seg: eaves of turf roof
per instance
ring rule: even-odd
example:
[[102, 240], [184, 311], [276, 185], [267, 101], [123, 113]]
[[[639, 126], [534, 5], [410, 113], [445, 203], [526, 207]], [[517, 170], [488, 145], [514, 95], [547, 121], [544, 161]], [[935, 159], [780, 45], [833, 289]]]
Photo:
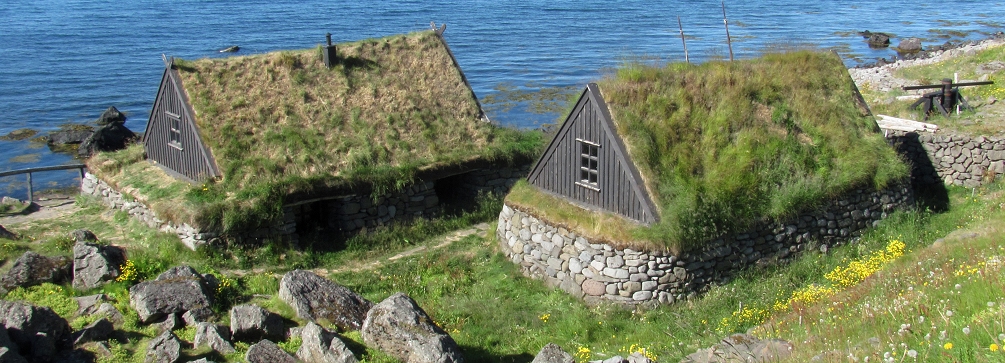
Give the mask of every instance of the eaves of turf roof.
[[272, 181], [296, 181], [337, 185], [359, 183], [358, 177], [396, 168], [433, 169], [479, 161], [483, 151], [495, 146], [492, 135], [494, 126], [485, 121], [476, 99], [441, 36], [432, 31], [337, 44], [339, 63], [331, 69], [325, 68], [319, 48], [224, 58], [176, 61], [184, 89], [192, 103], [201, 136], [213, 154], [228, 185], [240, 187]]

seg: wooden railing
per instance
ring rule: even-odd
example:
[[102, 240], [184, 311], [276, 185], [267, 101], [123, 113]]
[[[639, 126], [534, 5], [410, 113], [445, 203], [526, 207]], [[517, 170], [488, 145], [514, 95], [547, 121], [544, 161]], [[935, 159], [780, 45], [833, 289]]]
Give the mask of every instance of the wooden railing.
[[84, 177], [84, 170], [87, 166], [84, 164], [73, 164], [69, 165], [64, 165], [40, 167], [22, 169], [0, 172], [0, 177], [15, 176], [13, 175], [27, 174], [28, 198], [29, 203], [33, 201], [32, 173], [51, 171], [78, 169], [82, 180]]

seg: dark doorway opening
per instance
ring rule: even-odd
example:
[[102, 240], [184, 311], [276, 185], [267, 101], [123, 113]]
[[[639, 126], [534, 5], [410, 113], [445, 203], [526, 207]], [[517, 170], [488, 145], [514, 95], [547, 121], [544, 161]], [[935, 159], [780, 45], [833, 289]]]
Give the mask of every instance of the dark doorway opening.
[[454, 216], [477, 209], [478, 203], [478, 192], [473, 182], [471, 173], [463, 173], [439, 179], [435, 181], [434, 190], [442, 209], [444, 216]]

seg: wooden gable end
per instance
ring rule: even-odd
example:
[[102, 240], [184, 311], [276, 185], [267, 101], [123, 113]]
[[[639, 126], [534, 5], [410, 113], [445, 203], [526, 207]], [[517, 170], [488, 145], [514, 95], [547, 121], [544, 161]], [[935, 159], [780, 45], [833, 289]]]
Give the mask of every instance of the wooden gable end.
[[191, 182], [196, 182], [220, 176], [218, 168], [212, 155], [202, 142], [194, 117], [195, 114], [183, 89], [177, 70], [170, 66], [165, 69], [143, 139], [148, 160], [153, 161]]
[[596, 84], [590, 83], [584, 91], [573, 110], [564, 122], [528, 176], [528, 182], [539, 188], [587, 208], [605, 210], [644, 224], [656, 223], [659, 219], [650, 197], [643, 186], [641, 176], [627, 153], [623, 142], [617, 133], [606, 104]]

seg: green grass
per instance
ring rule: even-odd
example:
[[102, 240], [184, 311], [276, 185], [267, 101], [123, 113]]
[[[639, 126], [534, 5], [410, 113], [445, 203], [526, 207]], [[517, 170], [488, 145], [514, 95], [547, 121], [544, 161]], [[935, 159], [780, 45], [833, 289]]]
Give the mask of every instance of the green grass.
[[544, 142], [539, 132], [511, 129], [484, 122], [472, 91], [465, 84], [439, 36], [429, 31], [337, 45], [341, 62], [329, 70], [323, 66], [318, 49], [287, 51], [250, 56], [178, 61], [178, 69], [195, 112], [203, 142], [209, 147], [224, 177], [195, 186], [176, 181], [142, 160], [142, 153], [134, 149], [110, 155], [100, 154], [90, 161], [91, 170], [106, 181], [147, 204], [167, 219], [212, 229], [237, 230], [263, 225], [280, 217], [282, 206], [290, 195], [312, 196], [363, 186], [372, 187], [374, 195], [408, 186], [421, 172], [472, 161], [523, 162], [536, 156]]
[[698, 65], [675, 63], [660, 67], [629, 63], [598, 83], [612, 114], [615, 124], [657, 207], [660, 221], [647, 229], [639, 229], [634, 238], [678, 250], [699, 248], [704, 242], [729, 232], [737, 232], [765, 219], [783, 220], [820, 205], [854, 188], [882, 188], [907, 176], [907, 168], [886, 141], [864, 107], [856, 102], [855, 86], [839, 58], [834, 54], [800, 51], [735, 62], [713, 61]]
[[[372, 261], [379, 260], [384, 264], [373, 270], [349, 269], [329, 277], [376, 302], [400, 291], [409, 294], [459, 343], [469, 362], [529, 362], [542, 346], [553, 341], [583, 361], [644, 349], [661, 362], [675, 362], [699, 348], [710, 346], [728, 334], [758, 327], [757, 334], [792, 340], [798, 361], [806, 361], [816, 355], [833, 351], [878, 359], [895, 344], [899, 358], [908, 350], [899, 348], [902, 341], [921, 355], [927, 352], [917, 346], [929, 329], [906, 335], [896, 335], [896, 331], [921, 311], [938, 329], [931, 337], [938, 349], [927, 351], [929, 360], [973, 362], [996, 361], [988, 349], [1001, 318], [985, 304], [990, 300], [1001, 306], [1002, 270], [989, 270], [988, 257], [1005, 254], [1000, 221], [1005, 219], [1005, 185], [999, 183], [978, 189], [949, 188], [950, 209], [943, 213], [919, 211], [897, 213], [863, 235], [857, 243], [832, 248], [825, 254], [809, 251], [789, 265], [746, 271], [728, 284], [717, 286], [701, 297], [673, 305], [632, 310], [609, 304], [589, 306], [563, 292], [526, 277], [499, 252], [494, 236], [470, 236], [438, 250], [387, 262], [386, 257], [415, 246], [439, 243], [425, 238], [383, 248], [383, 253], [346, 252], [346, 256]], [[114, 214], [100, 205], [83, 203], [84, 209], [70, 218], [10, 227], [16, 232], [35, 237], [23, 247], [53, 252], [55, 242], [45, 236], [60, 235], [72, 228], [87, 227], [106, 240], [119, 233], [132, 237], [114, 242], [131, 244], [130, 259], [137, 255], [160, 256], [165, 268], [185, 261], [205, 273], [216, 269], [235, 282], [236, 301], [257, 303], [301, 325], [287, 305], [275, 297], [282, 272], [293, 267], [283, 261], [265, 260], [253, 266], [266, 270], [237, 277], [204, 255], [157, 251], [167, 247], [143, 241], [162, 235], [134, 222], [116, 223]], [[52, 285], [20, 290], [7, 296], [58, 306], [66, 297], [105, 291], [126, 314], [127, 339], [110, 343], [119, 361], [141, 361], [145, 344], [155, 335], [151, 328], [137, 324], [137, 315], [128, 308], [127, 283], [113, 283], [95, 291], [84, 292]], [[772, 306], [811, 285], [828, 284], [826, 273], [884, 249], [892, 238], [904, 242], [908, 252], [860, 283], [814, 303], [798, 304], [779, 312]], [[387, 355], [364, 347], [358, 333], [344, 333], [356, 355], [368, 362], [395, 362]], [[227, 357], [211, 355], [213, 361], [236, 362], [249, 345], [235, 344], [240, 352]], [[317, 266], [339, 270], [346, 260], [318, 260]], [[956, 315], [946, 323], [937, 313], [952, 309]], [[862, 316], [864, 303], [870, 303], [874, 317]], [[882, 341], [878, 349], [865, 342], [873, 336]], [[927, 247], [949, 233], [943, 247]], [[186, 349], [186, 354], [197, 359], [203, 352]], [[948, 340], [938, 341], [940, 330], [947, 330]], [[954, 342], [953, 350], [942, 349], [943, 343]], [[973, 333], [966, 335], [961, 331], [968, 323]], [[75, 326], [86, 322], [69, 315]], [[825, 361], [843, 360], [824, 354]], [[274, 253], [293, 255], [290, 250], [278, 250]], [[936, 272], [936, 278], [927, 278], [929, 270]], [[983, 261], [978, 273], [969, 272]], [[973, 230], [977, 238], [964, 238]], [[297, 342], [284, 342], [292, 348]]]

